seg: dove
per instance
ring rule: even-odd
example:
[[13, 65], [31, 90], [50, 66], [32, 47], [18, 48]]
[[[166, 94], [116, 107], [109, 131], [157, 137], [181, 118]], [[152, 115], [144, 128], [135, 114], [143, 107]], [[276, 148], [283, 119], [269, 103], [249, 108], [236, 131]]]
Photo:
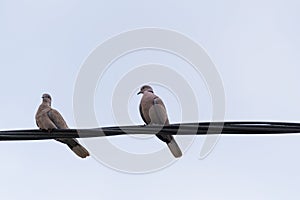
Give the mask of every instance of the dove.
[[[140, 114], [144, 122], [148, 125], [169, 125], [169, 122], [167, 112], [164, 104], [161, 98], [160, 98], [154, 94], [152, 87], [148, 85], [143, 85], [137, 95], [142, 94], [144, 94], [143, 95], [140, 102], [139, 108]], [[167, 144], [173, 156], [177, 158], [182, 156], [182, 153], [180, 149], [173, 136], [171, 135], [166, 135], [156, 134], [157, 137], [161, 140]]]
[[[49, 132], [54, 129], [68, 129], [68, 127], [65, 121], [60, 113], [56, 110], [51, 108], [51, 104], [52, 100], [51, 96], [48, 94], [43, 94], [42, 97], [42, 102], [37, 111], [35, 117], [36, 123], [37, 125], [40, 129], [49, 131]], [[81, 145], [79, 144], [78, 140], [71, 138], [63, 138], [61, 139], [55, 139], [58, 141], [65, 144], [78, 156], [82, 158], [85, 158], [89, 156], [89, 152]]]

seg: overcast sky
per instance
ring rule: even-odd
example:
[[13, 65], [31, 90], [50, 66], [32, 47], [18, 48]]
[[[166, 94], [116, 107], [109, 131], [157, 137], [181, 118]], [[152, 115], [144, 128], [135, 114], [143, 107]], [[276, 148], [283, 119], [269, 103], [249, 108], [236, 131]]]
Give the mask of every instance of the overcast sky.
[[[110, 38], [123, 32], [144, 27], [156, 27], [180, 32], [199, 44], [207, 53], [215, 65], [222, 79], [226, 98], [226, 109], [225, 120], [251, 120], [300, 122], [299, 67], [300, 43], [299, 14], [300, 4], [297, 0], [234, 1], [153, 1], [149, 2], [135, 1], [88, 1], [29, 1], [0, 0], [0, 77], [1, 105], [0, 130], [36, 128], [34, 117], [37, 108], [40, 103], [42, 93], [47, 92], [53, 96], [53, 107], [60, 111], [71, 128], [78, 127], [74, 118], [73, 98], [76, 81], [84, 62], [93, 50]], [[62, 144], [52, 141], [3, 142], [0, 145], [0, 198], [9, 200], [66, 199], [78, 200], [85, 199], [93, 200], [100, 199], [204, 199], [208, 200], [225, 199], [261, 199], [266, 200], [299, 199], [300, 138], [297, 134], [283, 136], [221, 136], [211, 154], [203, 160], [198, 159], [205, 136], [197, 137], [181, 158], [160, 170], [139, 174], [113, 169], [105, 162], [97, 160], [94, 152], [92, 157], [84, 160], [78, 158]], [[111, 104], [113, 93], [112, 88], [128, 73], [136, 66], [151, 63], [157, 63], [165, 65], [183, 76], [197, 94], [196, 100], [199, 112], [193, 121], [209, 121], [212, 116], [212, 100], [203, 76], [196, 77], [191, 66], [174, 55], [154, 50], [145, 50], [126, 55], [110, 65], [104, 76], [95, 87], [95, 112], [99, 126], [120, 125], [113, 114]], [[127, 151], [137, 153], [147, 153], [166, 147], [154, 137], [144, 139], [127, 136], [121, 136], [110, 139], [111, 143]], [[170, 118], [171, 123], [183, 121], [181, 103], [173, 92], [154, 83], [155, 92], [165, 101]], [[143, 124], [138, 111], [139, 96], [134, 95], [141, 85], [136, 85], [136, 91], [131, 88], [128, 92], [130, 98], [124, 99], [128, 104], [128, 111], [132, 124]], [[193, 140], [193, 137], [177, 137], [180, 143], [187, 138]], [[106, 149], [100, 146], [98, 150], [105, 153]]]

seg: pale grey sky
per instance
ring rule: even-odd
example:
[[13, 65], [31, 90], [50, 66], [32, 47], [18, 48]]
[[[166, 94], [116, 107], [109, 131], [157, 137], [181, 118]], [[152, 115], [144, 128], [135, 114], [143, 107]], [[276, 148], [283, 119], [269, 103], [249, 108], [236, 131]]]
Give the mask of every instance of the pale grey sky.
[[[81, 66], [91, 51], [106, 40], [119, 33], [133, 29], [147, 27], [157, 27], [175, 30], [186, 35], [201, 45], [207, 52], [215, 64], [222, 78], [226, 96], [226, 120], [300, 121], [299, 67], [300, 39], [299, 18], [300, 2], [295, 0], [265, 1], [172, 1], [112, 1], [108, 3], [103, 1], [13, 1], [0, 0], [0, 67], [1, 115], [0, 130], [12, 129], [35, 128], [34, 115], [43, 92], [49, 92], [53, 97], [53, 106], [59, 110], [71, 127], [76, 127], [73, 115], [73, 95], [75, 82]], [[209, 200], [224, 199], [261, 199], [266, 200], [299, 199], [298, 187], [300, 178], [298, 155], [300, 151], [300, 139], [298, 135], [279, 136], [222, 136], [212, 153], [205, 160], [198, 160], [204, 137], [198, 137], [188, 151], [184, 152], [184, 156], [172, 165], [154, 173], [136, 175], [115, 171], [91, 158], [84, 160], [78, 159], [65, 146], [53, 141], [0, 142], [1, 165], [0, 194], [1, 199], [15, 200], [20, 199], [70, 199], [74, 200], [85, 199], [95, 200], [100, 199], [205, 199]], [[201, 77], [193, 77], [188, 65], [178, 59], [162, 52], [145, 51], [133, 53], [113, 64], [109, 71], [117, 76], [123, 76], [116, 71], [122, 66], [125, 74], [132, 66], [152, 62], [167, 64], [190, 79], [193, 89], [199, 93], [198, 103], [201, 111], [197, 120], [205, 121], [211, 118], [211, 104], [209, 94]], [[163, 144], [153, 138], [149, 140], [138, 140], [126, 137], [115, 137], [112, 142], [132, 151], [146, 152], [150, 149], [162, 148]], [[157, 93], [166, 103], [171, 122], [177, 122], [181, 120], [180, 104], [172, 102], [172, 96], [168, 94], [164, 95], [164, 90], [157, 87]], [[102, 125], [117, 125], [108, 110], [101, 112], [102, 107], [111, 108], [103, 105], [95, 105], [98, 122]], [[134, 123], [142, 124], [138, 111], [139, 96], [131, 96], [129, 113]], [[113, 75], [108, 74], [107, 83], [98, 87], [95, 96], [96, 101], [109, 92], [109, 79], [113, 85], [117, 81], [108, 78]]]

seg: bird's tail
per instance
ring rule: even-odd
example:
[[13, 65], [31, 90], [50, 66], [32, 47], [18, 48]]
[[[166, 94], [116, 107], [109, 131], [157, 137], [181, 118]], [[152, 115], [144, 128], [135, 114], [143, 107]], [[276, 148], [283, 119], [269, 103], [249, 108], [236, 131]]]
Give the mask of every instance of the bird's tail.
[[82, 158], [85, 158], [89, 156], [90, 155], [88, 151], [80, 144], [79, 143], [76, 139], [68, 138], [64, 138], [66, 139], [58, 139], [56, 140], [65, 144], [78, 156]]
[[174, 157], [178, 158], [182, 156], [182, 152], [181, 152], [180, 148], [174, 138], [172, 138], [172, 140], [168, 143], [167, 144], [170, 150]]
[[168, 147], [173, 155], [174, 157], [178, 158], [182, 156], [182, 153], [180, 148], [176, 141], [172, 135], [163, 135], [157, 134], [156, 136], [161, 140], [167, 143]]

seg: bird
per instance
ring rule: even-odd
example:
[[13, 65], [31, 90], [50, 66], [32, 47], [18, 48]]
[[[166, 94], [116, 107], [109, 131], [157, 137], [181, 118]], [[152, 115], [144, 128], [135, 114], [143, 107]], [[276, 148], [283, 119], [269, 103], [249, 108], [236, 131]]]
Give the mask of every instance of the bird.
[[[154, 94], [152, 87], [148, 85], [145, 85], [140, 88], [140, 90], [137, 94], [137, 95], [142, 94], [144, 94], [143, 95], [140, 102], [139, 107], [140, 114], [144, 122], [148, 125], [169, 125], [169, 121], [167, 113], [166, 108], [161, 98]], [[182, 156], [182, 152], [181, 152], [180, 148], [172, 135], [168, 135], [156, 134], [157, 137], [162, 141], [166, 143], [171, 152], [175, 158], [178, 158]]]
[[[50, 132], [54, 129], [68, 129], [68, 127], [64, 119], [60, 113], [56, 110], [52, 108], [51, 107], [52, 99], [50, 95], [46, 93], [42, 95], [42, 102], [38, 108], [38, 109], [35, 116], [36, 123], [38, 127], [42, 130], [48, 131]], [[64, 138], [60, 139], [55, 139], [58, 141], [62, 143], [67, 145], [76, 155], [82, 158], [86, 158], [90, 155], [88, 151], [80, 144], [79, 143], [77, 139], [69, 138]]]

